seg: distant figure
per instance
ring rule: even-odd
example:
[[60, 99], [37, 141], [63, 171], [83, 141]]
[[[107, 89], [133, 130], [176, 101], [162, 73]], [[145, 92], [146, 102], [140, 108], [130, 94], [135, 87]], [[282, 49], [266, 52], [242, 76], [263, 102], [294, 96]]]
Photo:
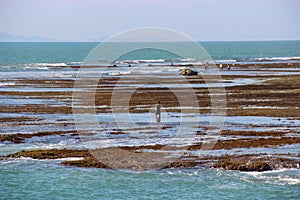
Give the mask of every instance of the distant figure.
[[221, 64], [220, 63], [219, 67], [222, 71], [223, 68], [223, 65]]
[[205, 62], [205, 71], [207, 69], [209, 65], [208, 62]]
[[156, 116], [155, 114], [156, 118], [156, 121], [159, 122], [161, 121], [161, 106], [160, 101], [158, 101], [156, 107]]
[[230, 70], [230, 65], [228, 64], [227, 66], [227, 70]]

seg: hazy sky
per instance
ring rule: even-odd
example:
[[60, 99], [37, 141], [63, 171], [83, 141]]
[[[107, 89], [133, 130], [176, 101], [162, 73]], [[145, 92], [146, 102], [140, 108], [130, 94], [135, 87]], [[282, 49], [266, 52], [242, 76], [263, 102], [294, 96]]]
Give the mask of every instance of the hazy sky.
[[3, 32], [15, 35], [31, 36], [36, 35], [60, 41], [87, 41], [93, 39], [101, 40], [106, 37], [132, 28], [143, 27], [161, 27], [173, 29], [184, 33], [197, 40], [300, 40], [300, 0], [0, 0], [0, 32]]

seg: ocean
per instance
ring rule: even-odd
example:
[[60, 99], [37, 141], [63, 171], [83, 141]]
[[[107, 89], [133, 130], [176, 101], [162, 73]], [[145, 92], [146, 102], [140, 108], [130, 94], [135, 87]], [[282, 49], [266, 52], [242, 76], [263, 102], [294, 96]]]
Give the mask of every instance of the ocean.
[[[4, 70], [5, 66], [9, 70], [14, 66], [23, 65], [20, 70], [29, 69], [29, 65], [36, 66], [45, 66], [58, 66], [66, 64], [75, 64], [82, 63], [87, 56], [89, 52], [93, 50], [99, 43], [56, 43], [54, 42], [50, 43], [46, 42], [42, 43], [2, 43], [0, 45], [0, 70]], [[300, 61], [300, 41], [264, 41], [242, 42], [199, 42], [208, 53], [216, 62], [220, 61], [243, 62], [268, 61], [272, 62], [289, 61]], [[133, 55], [124, 56], [122, 60], [137, 60], [141, 59], [145, 60], [162, 62], [172, 58], [172, 55], [167, 53], [163, 54], [157, 51], [141, 51]]]
[[[283, 199], [300, 199], [300, 171], [296, 168], [275, 170], [264, 172], [251, 172], [229, 171], [218, 169], [167, 169], [141, 172], [125, 170], [112, 170], [92, 168], [68, 167], [61, 165], [60, 161], [69, 159], [42, 160], [27, 158], [0, 160], [0, 199], [129, 199]], [[46, 43], [0, 43], [0, 91], [13, 91], [22, 92], [26, 91], [45, 92], [49, 91], [53, 92], [68, 91], [72, 92], [72, 88], [43, 88], [20, 85], [12, 87], [18, 79], [29, 79], [46, 80], [62, 78], [66, 80], [75, 78], [78, 69], [73, 66], [79, 66], [98, 43]], [[300, 41], [279, 41], [219, 42], [199, 42], [206, 50], [216, 63], [230, 64], [235, 63], [247, 64], [272, 63], [300, 63]], [[0, 118], [19, 117], [37, 118], [36, 124], [28, 124], [28, 126], [9, 126], [4, 122], [0, 123], [0, 134], [29, 133], [43, 131], [60, 131], [63, 125], [51, 124], [53, 122], [61, 123], [67, 120], [72, 121], [72, 115], [56, 113], [48, 114], [38, 114], [27, 112], [4, 112], [0, 111]], [[23, 143], [17, 144], [6, 142], [0, 142], [0, 155], [5, 155], [23, 150], [63, 148], [82, 148], [81, 143], [71, 137], [47, 136], [42, 139], [32, 138]], [[189, 58], [178, 58], [174, 55], [167, 52], [158, 52], [151, 49], [134, 54], [125, 55], [118, 61], [117, 65], [158, 65], [174, 63], [187, 64], [194, 62]], [[69, 104], [67, 102], [50, 99], [18, 98], [14, 96], [0, 95], [0, 104], [13, 106], [43, 104], [54, 106]], [[278, 128], [283, 123], [274, 118], [262, 117], [257, 121], [250, 117], [229, 117], [225, 120], [231, 125], [255, 124], [267, 126], [266, 124], [271, 123]], [[278, 150], [284, 153], [299, 153], [299, 146], [292, 146], [287, 150], [283, 148]], [[299, 120], [285, 119], [288, 127], [290, 122], [299, 126]], [[65, 125], [62, 130], [73, 130], [75, 126]], [[42, 118], [46, 123], [36, 126]], [[117, 143], [122, 143], [122, 137]]]

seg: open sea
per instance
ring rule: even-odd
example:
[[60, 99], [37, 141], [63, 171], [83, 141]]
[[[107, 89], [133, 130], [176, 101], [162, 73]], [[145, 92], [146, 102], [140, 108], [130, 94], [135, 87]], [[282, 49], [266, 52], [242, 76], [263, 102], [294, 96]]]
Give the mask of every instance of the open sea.
[[[36, 42], [30, 43], [18, 43], [0, 42], [0, 70], [14, 70], [19, 66], [21, 70], [27, 70], [31, 69], [36, 70], [41, 69], [42, 66], [58, 66], [77, 64], [83, 62], [89, 52], [93, 50], [99, 43], [64, 43], [46, 42], [40, 43]], [[300, 41], [264, 41], [240, 42], [199, 42], [213, 59], [216, 61], [225, 62], [264, 62], [299, 61], [300, 63]], [[141, 51], [136, 54], [131, 54], [123, 58], [123, 60], [144, 60], [162, 62], [169, 60], [165, 58], [172, 58], [172, 55], [164, 54], [162, 56], [162, 52], [157, 53], [157, 51]]]
[[[253, 199], [300, 199], [300, 169], [285, 169], [263, 172], [251, 172], [229, 171], [217, 169], [170, 169], [147, 172], [136, 172], [120, 170], [107, 170], [103, 169], [70, 167], [62, 166], [60, 162], [68, 159], [46, 160], [37, 160], [28, 158], [0, 160], [0, 199], [125, 199]], [[67, 67], [80, 65], [91, 51], [99, 44], [97, 43], [0, 43], [0, 91], [5, 91], [11, 82], [4, 81], [22, 78], [37, 78], [61, 77], [66, 78], [75, 76], [78, 69]], [[300, 41], [255, 41], [251, 42], [199, 42], [217, 63], [278, 63], [282, 62], [295, 63], [300, 63]], [[171, 54], [152, 51], [141, 52], [124, 56], [118, 63], [122, 65], [133, 64], [167, 64], [175, 62], [182, 63], [188, 63], [194, 61], [187, 58], [177, 58]], [[28, 149], [77, 148], [81, 145], [74, 140], [66, 138], [66, 140], [50, 141], [40, 141], [18, 144], [0, 142], [0, 156]], [[42, 130], [31, 129], [25, 130], [8, 127], [3, 122], [0, 126], [0, 133], [9, 134], [13, 133], [45, 131], [52, 127], [38, 127]], [[0, 104], [26, 104], [26, 102], [11, 101], [0, 95]], [[26, 116], [28, 113], [4, 113], [0, 111], [0, 119], [9, 116]], [[64, 117], [57, 114], [52, 116], [57, 118]], [[297, 145], [294, 153], [300, 152]]]

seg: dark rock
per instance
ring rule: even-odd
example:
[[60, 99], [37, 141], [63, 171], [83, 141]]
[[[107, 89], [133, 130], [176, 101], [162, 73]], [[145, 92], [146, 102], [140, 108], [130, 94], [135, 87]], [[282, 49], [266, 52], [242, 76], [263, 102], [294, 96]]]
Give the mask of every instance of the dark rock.
[[214, 167], [221, 168], [228, 170], [232, 170], [249, 171], [260, 171], [258, 172], [264, 171], [268, 171], [273, 169], [269, 164], [263, 161], [256, 161], [252, 162], [248, 161], [245, 165], [245, 160], [233, 160], [229, 158], [230, 159], [228, 159], [221, 161], [214, 165]]
[[78, 135], [77, 133], [73, 133], [73, 131], [54, 131], [52, 132], [40, 132], [29, 134], [19, 134], [21, 133], [13, 134], [0, 134], [0, 142], [9, 141], [13, 143], [24, 143], [26, 138], [38, 137], [54, 135], [59, 135], [63, 136], [63, 135], [71, 133], [71, 136]]
[[182, 69], [180, 72], [181, 75], [190, 76], [194, 75], [198, 75], [198, 72], [195, 71], [190, 69]]
[[30, 157], [36, 159], [56, 159], [60, 158], [79, 157], [86, 157], [90, 156], [90, 154], [88, 150], [78, 150], [62, 149], [60, 150], [54, 149], [50, 150], [39, 150], [23, 151], [25, 150], [12, 154], [8, 155], [5, 157], [11, 158]]
[[188, 160], [186, 161], [182, 160], [178, 160], [180, 161], [173, 162], [169, 164], [164, 167], [163, 168], [163, 169], [174, 168], [193, 168], [197, 166], [198, 164], [197, 162], [193, 160]]
[[93, 157], [87, 157], [82, 160], [68, 161], [64, 161], [60, 164], [67, 166], [86, 167], [89, 168], [98, 168], [111, 169], [111, 168], [104, 164], [99, 161]]

